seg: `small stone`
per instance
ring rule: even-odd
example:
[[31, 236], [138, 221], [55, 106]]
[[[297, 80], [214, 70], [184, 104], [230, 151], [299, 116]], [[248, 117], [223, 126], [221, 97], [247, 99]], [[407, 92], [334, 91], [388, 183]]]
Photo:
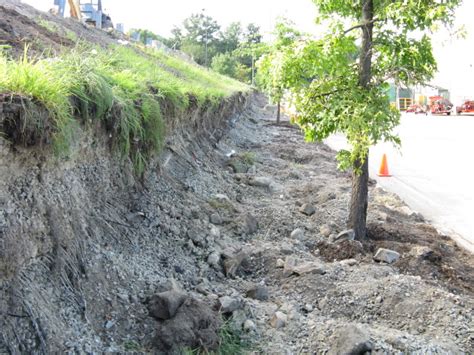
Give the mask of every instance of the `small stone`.
[[251, 177], [253, 178], [249, 179], [249, 185], [254, 186], [261, 187], [265, 187], [269, 188], [275, 184], [274, 180], [268, 177]]
[[316, 274], [323, 275], [327, 272], [326, 271], [322, 265], [322, 264], [315, 262], [308, 262], [297, 266], [292, 272], [298, 275], [309, 274]]
[[204, 295], [208, 295], [209, 293], [209, 292], [205, 284], [201, 283], [202, 284], [198, 284], [195, 289], [196, 291], [197, 292]]
[[227, 195], [223, 194], [216, 194], [212, 197], [217, 201], [222, 203], [229, 202], [230, 202], [230, 198]]
[[210, 235], [215, 238], [219, 238], [221, 237], [221, 233], [219, 228], [214, 225], [212, 225], [210, 231]]
[[309, 304], [305, 304], [305, 306], [303, 308], [305, 311], [309, 313], [313, 311], [314, 309], [313, 305]]
[[246, 292], [246, 296], [249, 298], [255, 299], [260, 301], [264, 301], [268, 300], [269, 297], [268, 290], [265, 286], [260, 285], [256, 285], [258, 286], [253, 287]]
[[273, 316], [270, 321], [271, 326], [276, 329], [284, 328], [287, 322], [287, 315], [279, 311], [277, 311]]
[[375, 261], [384, 262], [390, 264], [396, 261], [400, 258], [400, 254], [398, 252], [391, 250], [383, 248], [379, 248], [373, 258], [374, 258]]
[[321, 226], [319, 231], [321, 235], [322, 236], [326, 238], [330, 236], [332, 232], [331, 228], [327, 225], [322, 225], [324, 226]]
[[350, 240], [354, 240], [355, 238], [355, 232], [353, 229], [349, 229], [341, 232], [331, 241], [334, 243], [339, 243], [343, 241]]
[[243, 326], [243, 330], [247, 332], [251, 332], [256, 330], [256, 326], [254, 322], [252, 320], [248, 319], [244, 322]]
[[286, 277], [288, 277], [294, 273], [294, 269], [295, 269], [297, 265], [297, 260], [293, 257], [289, 256], [285, 258], [284, 265], [283, 275]]
[[113, 327], [114, 323], [113, 321], [109, 320], [105, 323], [104, 327], [107, 329], [111, 329]]
[[310, 204], [306, 203], [299, 208], [299, 210], [300, 212], [308, 216], [313, 216], [311, 215], [315, 214], [316, 210], [314, 206]]
[[205, 243], [204, 239], [200, 230], [193, 228], [191, 230], [190, 228], [187, 232], [188, 237], [192, 240], [194, 244], [201, 247], [205, 245]]
[[285, 264], [285, 261], [283, 259], [279, 258], [280, 259], [277, 259], [276, 263], [276, 267], [279, 268], [284, 268]]
[[426, 246], [415, 246], [410, 250], [410, 254], [416, 257], [420, 257], [420, 258], [424, 259], [428, 258], [434, 254], [433, 250], [430, 248]]
[[258, 222], [256, 218], [252, 215], [248, 213], [244, 215], [244, 231], [248, 234], [252, 234], [258, 231]]
[[355, 259], [344, 259], [346, 260], [341, 260], [340, 263], [342, 265], [353, 266], [357, 264], [359, 262]]
[[210, 254], [207, 259], [207, 263], [211, 266], [217, 269], [220, 267], [220, 257], [219, 253], [215, 252], [214, 252]]
[[179, 265], [175, 265], [174, 268], [175, 272], [180, 274], [184, 274], [185, 271], [184, 268]]
[[215, 225], [220, 225], [224, 222], [223, 221], [221, 217], [218, 213], [212, 213], [210, 217], [210, 222]]
[[300, 240], [304, 239], [304, 230], [301, 228], [297, 228], [291, 232], [290, 237], [294, 239]]
[[127, 303], [129, 302], [129, 298], [128, 294], [123, 293], [119, 293], [118, 295], [117, 293], [117, 297], [122, 301]]
[[237, 299], [232, 297], [226, 296], [224, 296], [219, 298], [219, 308], [222, 313], [226, 314], [231, 313], [241, 308], [242, 308], [242, 303]]

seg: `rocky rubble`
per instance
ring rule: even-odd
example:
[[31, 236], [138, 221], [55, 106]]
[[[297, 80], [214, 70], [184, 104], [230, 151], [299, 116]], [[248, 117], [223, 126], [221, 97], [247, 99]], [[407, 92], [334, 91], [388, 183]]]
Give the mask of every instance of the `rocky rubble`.
[[[52, 278], [50, 261], [39, 256], [23, 269], [17, 281], [15, 303], [4, 283], [0, 285], [2, 310], [9, 299], [11, 313], [22, 316], [29, 311], [31, 318], [9, 317], [2, 325], [1, 349], [20, 349], [24, 352], [107, 352], [166, 353], [199, 346], [211, 350], [219, 345], [219, 329], [226, 322], [250, 344], [250, 351], [273, 354], [330, 353], [473, 353], [473, 258], [456, 247], [448, 238], [441, 236], [393, 195], [371, 185], [370, 192], [371, 207], [368, 240], [356, 241], [345, 223], [350, 190], [350, 175], [336, 170], [335, 153], [322, 144], [306, 144], [298, 129], [288, 124], [274, 126], [269, 111], [263, 110], [266, 102], [259, 96], [246, 111], [231, 118], [229, 131], [219, 139], [207, 136], [182, 135], [168, 140], [160, 172], [150, 171], [140, 186], [123, 182], [123, 172], [107, 160], [91, 156], [78, 157], [72, 170], [20, 170], [8, 186], [11, 196], [10, 211], [22, 211], [24, 219], [17, 219], [25, 226], [26, 217], [37, 222], [37, 229], [56, 229], [60, 235], [77, 235], [82, 244], [58, 244], [59, 262], [64, 262], [70, 272]], [[49, 225], [42, 218], [42, 204], [36, 209], [24, 209], [20, 201], [34, 198], [24, 192], [27, 184], [34, 187], [35, 199], [49, 205], [51, 195], [58, 206], [49, 213]], [[67, 201], [82, 202], [79, 209]], [[32, 327], [30, 319], [38, 319], [37, 327]], [[70, 254], [77, 250], [76, 260]]]

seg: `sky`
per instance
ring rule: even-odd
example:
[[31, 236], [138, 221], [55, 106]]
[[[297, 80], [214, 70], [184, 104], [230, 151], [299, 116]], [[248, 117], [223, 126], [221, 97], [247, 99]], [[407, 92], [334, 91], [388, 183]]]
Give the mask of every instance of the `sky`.
[[[234, 21], [240, 21], [245, 25], [252, 22], [260, 26], [264, 33], [269, 33], [272, 29], [278, 16], [284, 16], [295, 22], [300, 29], [307, 32], [315, 32], [314, 19], [317, 13], [311, 0], [240, 0], [236, 1], [220, 0], [102, 0], [104, 9], [111, 17], [114, 23], [124, 23], [126, 29], [135, 28], [145, 28], [165, 37], [170, 35], [171, 29], [193, 13], [204, 12], [215, 19], [224, 27]], [[451, 90], [453, 99], [458, 101], [464, 97], [474, 97], [474, 56], [470, 54], [474, 49], [474, 22], [472, 18], [474, 11], [474, 0], [464, 0], [464, 4], [457, 10], [456, 26], [465, 25], [468, 34], [467, 38], [451, 40], [446, 31], [434, 36], [433, 41], [435, 58], [438, 62], [438, 72], [433, 83]], [[54, 0], [21, 0], [45, 12], [53, 6]]]

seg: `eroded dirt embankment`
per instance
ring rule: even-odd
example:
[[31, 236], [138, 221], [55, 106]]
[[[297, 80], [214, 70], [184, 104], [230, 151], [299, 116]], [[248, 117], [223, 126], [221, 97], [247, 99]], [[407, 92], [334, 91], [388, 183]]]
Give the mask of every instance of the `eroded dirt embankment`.
[[[106, 136], [84, 134], [75, 147], [75, 153], [66, 161], [53, 160], [47, 151], [35, 148], [23, 149], [2, 145], [0, 152], [0, 236], [2, 241], [0, 295], [0, 351], [31, 353], [128, 351], [164, 352], [189, 343], [189, 332], [198, 342], [213, 341], [219, 321], [215, 314], [219, 309], [256, 351], [273, 354], [364, 351], [383, 352], [459, 353], [473, 351], [473, 259], [423, 221], [422, 217], [408, 209], [397, 197], [371, 185], [369, 240], [335, 242], [335, 236], [344, 229], [350, 190], [350, 175], [336, 171], [335, 153], [322, 144], [305, 144], [298, 129], [286, 123], [278, 127], [271, 122], [274, 113], [263, 109], [266, 103], [262, 97], [254, 97], [246, 104], [240, 96], [211, 112], [194, 111], [168, 140], [158, 163], [140, 180], [108, 150]], [[169, 320], [159, 321], [150, 316], [150, 297], [169, 289], [170, 282], [190, 297]], [[400, 252], [400, 259], [391, 265], [375, 262], [372, 255], [380, 246]], [[163, 311], [156, 307], [151, 313]]]
[[[182, 286], [191, 287], [199, 274], [199, 265], [186, 246], [192, 233], [198, 234], [205, 228], [195, 219], [206, 215], [194, 201], [206, 193], [195, 194], [191, 175], [202, 174], [196, 156], [207, 157], [208, 152], [227, 129], [228, 124], [246, 109], [248, 97], [238, 94], [209, 109], [191, 109], [177, 116], [165, 116], [170, 133], [160, 160], [153, 162], [143, 179], [134, 175], [132, 166], [111, 151], [108, 135], [93, 128], [76, 131], [76, 141], [68, 159], [56, 159], [48, 145], [24, 147], [0, 140], [0, 300], [0, 353], [63, 352], [67, 350], [104, 351], [114, 344], [119, 351], [128, 340], [147, 345], [151, 343], [155, 326], [142, 302], [153, 293], [160, 283], [172, 277], [182, 280]], [[8, 105], [4, 101], [1, 117], [10, 119]]]

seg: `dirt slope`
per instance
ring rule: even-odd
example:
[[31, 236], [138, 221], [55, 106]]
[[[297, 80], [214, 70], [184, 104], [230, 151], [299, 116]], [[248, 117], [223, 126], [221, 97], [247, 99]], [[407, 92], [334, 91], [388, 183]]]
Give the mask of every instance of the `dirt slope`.
[[41, 12], [30, 6], [17, 1], [7, 0], [0, 0], [0, 45], [7, 45], [12, 47], [11, 53], [15, 56], [22, 56], [27, 45], [31, 56], [45, 53], [58, 52], [65, 48], [74, 46], [79, 40], [104, 46], [115, 43], [117, 39], [112, 34], [86, 26], [76, 20], [69, 18], [63, 19], [48, 13]]
[[[3, 246], [0, 312], [4, 315], [1, 321], [0, 352], [46, 353], [72, 351], [84, 352], [125, 351], [154, 352], [160, 334], [168, 334], [168, 341], [179, 343], [185, 327], [157, 321], [149, 315], [147, 300], [162, 290], [162, 285], [172, 279], [194, 299], [233, 316], [232, 324], [262, 353], [309, 353], [369, 347], [376, 353], [399, 352], [472, 353], [473, 259], [422, 222], [422, 218], [408, 210], [399, 199], [376, 188], [371, 189], [371, 240], [364, 244], [352, 241], [337, 244], [330, 242], [344, 227], [350, 184], [348, 174], [337, 172], [333, 151], [320, 144], [305, 144], [299, 131], [288, 125], [278, 127], [269, 122], [270, 112], [263, 110], [264, 100], [258, 97], [242, 114], [234, 111], [243, 104], [235, 101], [223, 107], [218, 116], [209, 114], [192, 129], [170, 137], [160, 164], [139, 183], [111, 157], [101, 142], [85, 138], [71, 161], [58, 163], [34, 149], [13, 152], [3, 146], [0, 156], [0, 223]], [[391, 266], [373, 262], [372, 255], [379, 245], [401, 252], [401, 259]], [[299, 211], [304, 202], [315, 206], [315, 214], [308, 216]], [[276, 312], [286, 320], [283, 327], [274, 329]], [[231, 309], [223, 309], [223, 296], [233, 302]], [[247, 292], [258, 285], [263, 289], [258, 295]], [[197, 310], [193, 300], [182, 307]], [[230, 132], [221, 138], [226, 130], [225, 121], [230, 123]], [[295, 264], [306, 269], [293, 272]], [[303, 232], [290, 235], [297, 227]]]

